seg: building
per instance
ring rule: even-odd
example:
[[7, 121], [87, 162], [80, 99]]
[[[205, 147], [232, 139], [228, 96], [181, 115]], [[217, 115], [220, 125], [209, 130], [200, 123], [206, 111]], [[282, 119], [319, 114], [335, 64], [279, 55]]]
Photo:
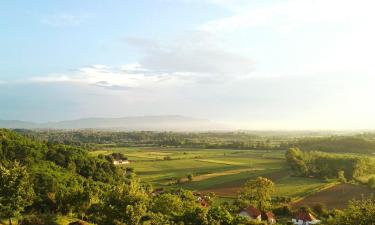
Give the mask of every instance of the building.
[[247, 218], [251, 220], [257, 221], [261, 221], [262, 218], [261, 213], [259, 210], [252, 206], [250, 206], [246, 208], [241, 210], [239, 213], [239, 216], [242, 216]]
[[209, 196], [203, 196], [199, 195], [197, 193], [194, 195], [198, 195], [197, 197], [197, 202], [203, 207], [208, 207], [209, 203], [208, 203], [207, 199], [211, 199], [210, 198]]
[[131, 162], [127, 160], [114, 160], [113, 163], [115, 165], [119, 165], [128, 164]]
[[265, 215], [262, 215], [262, 218], [264, 218], [264, 220], [267, 220], [267, 224], [271, 225], [276, 223], [276, 220], [274, 214], [270, 211], [263, 214]]
[[296, 225], [306, 225], [319, 224], [320, 222], [320, 220], [316, 219], [316, 217], [311, 214], [311, 213], [303, 211], [298, 211], [300, 212], [295, 213], [293, 217], [292, 222]]

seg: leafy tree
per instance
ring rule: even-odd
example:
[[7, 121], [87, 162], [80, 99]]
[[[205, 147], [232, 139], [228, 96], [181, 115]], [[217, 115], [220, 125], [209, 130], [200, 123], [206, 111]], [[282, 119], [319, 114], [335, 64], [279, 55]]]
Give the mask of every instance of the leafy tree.
[[285, 153], [285, 157], [287, 162], [290, 166], [293, 171], [298, 175], [305, 175], [308, 173], [308, 169], [306, 164], [304, 160], [304, 157], [303, 152], [299, 151], [301, 150], [297, 148], [291, 148]]
[[342, 183], [346, 183], [347, 182], [344, 171], [342, 170], [341, 169], [338, 173], [338, 180]]
[[311, 176], [321, 178], [336, 178], [340, 176], [341, 181], [345, 181], [345, 179], [352, 179], [361, 176], [374, 173], [375, 171], [375, 163], [367, 157], [351, 155], [337, 154], [318, 152], [302, 152], [297, 148], [291, 148], [285, 153], [286, 160], [295, 174], [302, 176]]
[[143, 217], [146, 215], [147, 209], [149, 204], [149, 200], [148, 196], [137, 181], [133, 181], [129, 184], [121, 184], [117, 186], [113, 187], [113, 189], [108, 192], [101, 207], [100, 214], [104, 215], [104, 217], [99, 219], [103, 221], [96, 221], [100, 224], [116, 224], [123, 223], [129, 225], [138, 225]]
[[369, 177], [368, 184], [368, 185], [371, 189], [375, 189], [375, 178], [373, 175], [370, 179]]
[[193, 181], [193, 174], [189, 174], [188, 173], [187, 178], [189, 182]]
[[326, 206], [322, 203], [317, 203], [319, 204], [315, 204], [312, 208], [315, 213], [321, 216], [325, 216], [327, 214], [327, 210]]
[[231, 225], [232, 223], [233, 218], [231, 214], [225, 209], [219, 206], [215, 207], [210, 208], [207, 214], [207, 217], [209, 224], [214, 224], [227, 225]]
[[180, 197], [176, 195], [170, 193], [166, 193], [158, 196], [153, 200], [152, 206], [151, 208], [153, 212], [171, 216], [182, 215], [184, 211], [183, 204], [183, 203]]
[[335, 215], [331, 218], [327, 219], [327, 221], [324, 221], [323, 224], [332, 225], [354, 225], [352, 224], [361, 225], [366, 225], [375, 224], [375, 201], [372, 199], [366, 199], [362, 200], [354, 200], [349, 202], [348, 208], [343, 211], [336, 211]]
[[12, 217], [18, 216], [24, 209], [27, 206], [31, 205], [34, 195], [33, 187], [30, 181], [30, 177], [25, 167], [24, 167], [17, 162], [13, 162], [6, 166], [0, 164], [0, 215], [5, 218], [9, 218], [9, 224], [12, 224]]
[[190, 225], [209, 225], [208, 223], [206, 213], [207, 215], [207, 209], [200, 207], [196, 206], [198, 207], [187, 208], [183, 216], [180, 220], [183, 223], [181, 224]]
[[270, 206], [271, 199], [271, 195], [274, 191], [274, 183], [270, 180], [266, 178], [262, 177], [258, 177], [258, 178], [246, 182], [242, 191], [240, 194], [240, 199], [244, 200], [250, 203], [250, 204], [254, 204], [259, 210], [263, 211], [267, 210]]

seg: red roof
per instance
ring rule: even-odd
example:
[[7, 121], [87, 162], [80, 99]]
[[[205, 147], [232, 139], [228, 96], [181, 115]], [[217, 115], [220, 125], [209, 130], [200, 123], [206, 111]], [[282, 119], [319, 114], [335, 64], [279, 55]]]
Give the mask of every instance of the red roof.
[[200, 202], [201, 206], [203, 207], [207, 207], [208, 206], [208, 202], [204, 199], [203, 198]]
[[252, 206], [250, 206], [246, 208], [241, 211], [244, 211], [249, 215], [254, 218], [257, 218], [260, 214], [261, 216], [261, 212], [259, 210]]
[[267, 219], [274, 219], [274, 214], [270, 211], [265, 213]]
[[299, 212], [298, 212], [294, 214], [294, 218], [297, 220], [308, 221], [312, 221], [317, 220], [312, 214], [307, 212], [301, 211]]

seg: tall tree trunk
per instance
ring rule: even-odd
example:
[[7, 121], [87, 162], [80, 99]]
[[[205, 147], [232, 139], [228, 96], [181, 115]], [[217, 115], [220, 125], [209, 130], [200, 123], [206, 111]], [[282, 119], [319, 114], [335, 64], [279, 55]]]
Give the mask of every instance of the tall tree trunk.
[[10, 216], [9, 219], [9, 225], [12, 225], [12, 220]]

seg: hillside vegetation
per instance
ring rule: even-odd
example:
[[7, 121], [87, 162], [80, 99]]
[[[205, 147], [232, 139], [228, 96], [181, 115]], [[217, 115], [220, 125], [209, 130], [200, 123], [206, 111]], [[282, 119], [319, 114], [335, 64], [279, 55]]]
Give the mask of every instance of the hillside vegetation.
[[[337, 154], [291, 149], [286, 152], [286, 161], [280, 148], [284, 142], [275, 137], [229, 133], [221, 134], [157, 133], [140, 132], [103, 135], [95, 132], [93, 136], [85, 132], [64, 132], [59, 140], [59, 132], [40, 132], [20, 131], [21, 135], [12, 131], [0, 129], [0, 223], [27, 225], [61, 224], [65, 225], [80, 218], [92, 224], [105, 225], [157, 225], [161, 224], [198, 225], [240, 225], [265, 224], [265, 221], [255, 222], [237, 214], [240, 210], [252, 205], [264, 212], [274, 211], [280, 224], [284, 224], [292, 218], [293, 211], [290, 207], [295, 199], [318, 193], [341, 182], [374, 173], [374, 165], [371, 158], [353, 154]], [[323, 207], [313, 207], [313, 213], [332, 224], [346, 224], [340, 222], [345, 221], [361, 220], [365, 222], [358, 224], [371, 224], [366, 216], [361, 214], [363, 207], [373, 208], [375, 203], [370, 199], [365, 201], [355, 201], [349, 204], [350, 211], [325, 211]], [[124, 138], [131, 137], [129, 144], [143, 147], [109, 147], [125, 144]], [[215, 197], [215, 191], [232, 198], [228, 201]], [[129, 160], [128, 164], [115, 166], [114, 159]], [[183, 143], [191, 145], [194, 139], [199, 143], [190, 149], [182, 147]], [[98, 151], [93, 151], [85, 145], [103, 147]], [[290, 176], [287, 162], [296, 176]], [[203, 143], [212, 143], [199, 150], [198, 147]], [[163, 189], [154, 189], [150, 183], [163, 187]], [[218, 149], [219, 146], [231, 146], [231, 149]], [[117, 135], [122, 140], [117, 143], [113, 138]], [[149, 134], [150, 143], [144, 142]], [[297, 210], [312, 211], [305, 207]], [[159, 147], [144, 147], [148, 144]], [[365, 215], [372, 216], [371, 210]], [[248, 143], [245, 148], [240, 143]]]
[[367, 136], [361, 135], [356, 136], [339, 136], [325, 137], [307, 138], [299, 139], [296, 143], [292, 145], [301, 149], [305, 151], [317, 151], [337, 153], [354, 153], [367, 154], [371, 154], [375, 153], [375, 142], [371, 137], [371, 139]]

